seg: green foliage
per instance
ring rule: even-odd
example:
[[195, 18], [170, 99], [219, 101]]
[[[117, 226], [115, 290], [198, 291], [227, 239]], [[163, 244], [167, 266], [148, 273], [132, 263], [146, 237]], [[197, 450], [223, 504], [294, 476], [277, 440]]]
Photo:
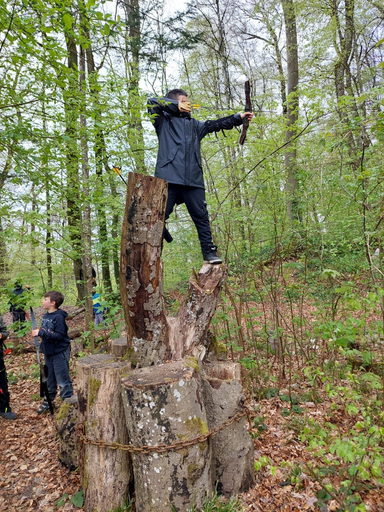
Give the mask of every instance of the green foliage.
[[[244, 508], [235, 496], [229, 499], [225, 499], [221, 497], [215, 492], [212, 496], [207, 498], [202, 508], [197, 508], [193, 506], [192, 508], [188, 509], [188, 512], [243, 512]], [[175, 511], [175, 509], [172, 505], [170, 510]]]
[[58, 509], [65, 505], [66, 502], [68, 501], [77, 508], [82, 508], [83, 504], [84, 504], [83, 491], [79, 491], [71, 497], [66, 493], [55, 502], [55, 505]]
[[134, 499], [132, 499], [128, 494], [128, 496], [124, 501], [124, 505], [110, 510], [109, 512], [134, 512], [135, 510], [134, 503]]
[[[329, 397], [333, 402], [335, 406], [343, 407], [347, 415], [354, 419], [353, 425], [346, 434], [338, 436], [335, 426], [328, 422], [323, 426], [316, 425], [313, 421], [307, 422], [302, 431], [301, 440], [307, 444], [315, 459], [308, 467], [311, 474], [322, 486], [322, 490], [318, 497], [323, 503], [331, 499], [336, 499], [343, 509], [350, 510], [364, 510], [359, 492], [368, 481], [380, 485], [384, 484], [383, 472], [384, 456], [383, 442], [384, 438], [382, 400], [370, 391], [362, 394], [362, 383], [368, 381], [373, 383], [372, 389], [383, 390], [381, 378], [373, 374], [348, 374], [349, 386], [335, 386], [328, 383], [325, 388]], [[339, 475], [338, 484], [330, 482], [328, 476], [335, 472]]]

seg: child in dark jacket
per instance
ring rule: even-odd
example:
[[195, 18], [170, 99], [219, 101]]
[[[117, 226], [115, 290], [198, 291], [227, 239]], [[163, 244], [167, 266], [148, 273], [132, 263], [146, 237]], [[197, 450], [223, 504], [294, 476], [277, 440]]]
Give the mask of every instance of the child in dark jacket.
[[200, 141], [209, 133], [232, 129], [235, 126], [240, 126], [246, 116], [250, 121], [254, 115], [250, 112], [239, 113], [218, 119], [201, 122], [191, 117], [191, 105], [187, 93], [181, 89], [175, 89], [168, 92], [165, 98], [149, 98], [148, 107], [159, 141], [159, 148], [155, 172], [155, 176], [163, 179], [168, 182], [168, 198], [165, 217], [166, 221], [177, 204], [185, 203], [189, 213], [196, 227], [205, 263], [219, 264], [223, 261], [216, 255], [217, 248], [213, 243], [205, 196], [205, 190], [200, 151]]
[[10, 403], [10, 397], [8, 389], [8, 382], [4, 360], [4, 349], [5, 347], [4, 342], [8, 336], [8, 332], [5, 324], [2, 317], [0, 315], [0, 417], [10, 420], [13, 420], [17, 418], [17, 415], [11, 410]]
[[[70, 339], [68, 335], [68, 327], [66, 323], [66, 318], [68, 315], [65, 311], [59, 308], [64, 301], [64, 297], [62, 293], [57, 291], [50, 291], [45, 294], [42, 303], [43, 308], [47, 311], [43, 317], [40, 329], [32, 330], [32, 336], [37, 336], [41, 337], [41, 350], [45, 357], [45, 363], [48, 369], [48, 375], [47, 380], [48, 390], [52, 403], [55, 398], [57, 393], [57, 386], [59, 386], [61, 399], [71, 403], [75, 401], [73, 393], [73, 387], [69, 372], [70, 348]], [[49, 409], [48, 403], [45, 398], [37, 413], [41, 414]]]

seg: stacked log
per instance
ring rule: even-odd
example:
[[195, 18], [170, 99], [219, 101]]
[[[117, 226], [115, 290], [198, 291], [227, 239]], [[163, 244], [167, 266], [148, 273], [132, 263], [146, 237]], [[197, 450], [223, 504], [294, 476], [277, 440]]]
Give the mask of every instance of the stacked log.
[[[204, 404], [202, 400], [202, 391], [199, 373], [194, 367], [186, 366], [183, 360], [137, 370], [131, 376], [122, 379], [122, 393], [128, 433], [132, 444], [138, 447], [164, 445], [168, 447], [176, 442], [186, 442], [191, 439], [208, 433], [207, 419]], [[163, 452], [141, 453], [132, 453], [135, 487], [136, 510], [142, 512], [169, 512], [171, 504], [178, 511], [188, 510], [192, 505], [200, 508], [212, 490], [210, 473], [211, 455], [209, 441], [205, 440], [191, 445], [186, 445], [179, 449], [168, 449]]]
[[93, 441], [101, 441], [100, 445], [88, 443], [84, 445], [84, 452], [80, 457], [80, 467], [84, 496], [85, 512], [103, 512], [124, 505], [124, 501], [129, 492], [130, 485], [132, 480], [132, 467], [129, 452], [120, 450], [112, 450], [104, 447], [102, 443], [111, 443], [128, 444], [128, 435], [125, 427], [123, 407], [121, 395], [121, 377], [130, 370], [130, 362], [116, 361], [114, 356], [107, 354], [97, 354], [82, 358], [77, 363], [77, 381], [78, 389], [79, 421], [84, 424], [85, 436]]
[[[247, 431], [246, 416], [242, 417], [217, 433], [212, 439], [212, 483], [219, 493], [227, 496], [231, 496], [247, 490], [251, 487], [254, 481], [254, 444]], [[203, 379], [204, 400], [208, 418], [208, 425], [210, 430], [218, 427], [237, 415], [243, 413], [245, 400], [241, 383], [241, 366], [237, 363], [220, 361], [215, 363], [204, 363]]]

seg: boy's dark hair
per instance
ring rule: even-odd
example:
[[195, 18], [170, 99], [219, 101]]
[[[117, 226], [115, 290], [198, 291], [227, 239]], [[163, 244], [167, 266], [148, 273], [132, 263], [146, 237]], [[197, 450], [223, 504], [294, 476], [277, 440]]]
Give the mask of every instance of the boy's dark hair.
[[44, 294], [45, 299], [47, 297], [49, 297], [51, 301], [51, 302], [55, 302], [56, 308], [59, 308], [62, 304], [64, 301], [64, 296], [61, 292], [57, 291], [50, 291]]
[[175, 89], [171, 90], [167, 93], [166, 98], [177, 100], [180, 95], [188, 96], [188, 95], [184, 90], [180, 89]]

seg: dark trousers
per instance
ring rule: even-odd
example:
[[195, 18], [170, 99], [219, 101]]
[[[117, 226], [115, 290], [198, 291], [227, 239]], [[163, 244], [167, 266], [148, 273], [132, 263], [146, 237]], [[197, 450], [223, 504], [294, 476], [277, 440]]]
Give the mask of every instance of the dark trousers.
[[202, 251], [205, 252], [209, 252], [213, 245], [212, 237], [205, 195], [205, 190], [201, 188], [179, 185], [168, 183], [168, 199], [166, 209], [165, 220], [167, 220], [172, 212], [175, 205], [185, 203], [188, 211], [196, 227]]
[[13, 323], [15, 324], [14, 328], [14, 332], [16, 332], [23, 328], [26, 321], [26, 315], [24, 310], [18, 309], [11, 309], [11, 310], [13, 317]]
[[64, 351], [54, 355], [45, 355], [45, 363], [48, 369], [47, 385], [49, 394], [52, 401], [54, 400], [57, 394], [57, 386], [59, 386], [60, 396], [63, 400], [72, 396], [73, 394], [73, 387], [69, 371], [70, 349], [69, 345], [68, 348]]
[[0, 412], [5, 412], [9, 406], [9, 400], [10, 400], [8, 388], [8, 383], [4, 359], [3, 351], [0, 347]]

